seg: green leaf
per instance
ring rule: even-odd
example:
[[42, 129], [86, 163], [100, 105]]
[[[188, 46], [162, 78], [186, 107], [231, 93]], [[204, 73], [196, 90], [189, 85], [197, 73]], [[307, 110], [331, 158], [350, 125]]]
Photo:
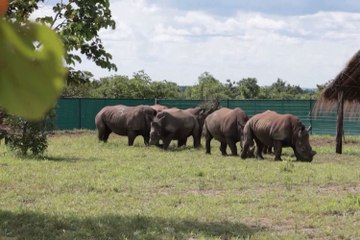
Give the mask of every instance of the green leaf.
[[[40, 120], [48, 110], [54, 105], [64, 86], [64, 79], [66, 71], [63, 65], [63, 60], [64, 52], [63, 45], [56, 33], [46, 26], [33, 23], [29, 23], [25, 25], [21, 25], [12, 24], [0, 19], [0, 106], [4, 107], [9, 113], [16, 114], [31, 120]], [[42, 46], [35, 51], [34, 44]]]

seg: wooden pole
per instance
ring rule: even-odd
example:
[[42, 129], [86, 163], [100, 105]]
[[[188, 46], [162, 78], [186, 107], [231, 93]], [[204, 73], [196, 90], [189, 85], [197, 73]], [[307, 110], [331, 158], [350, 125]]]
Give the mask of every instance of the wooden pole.
[[337, 116], [336, 135], [336, 153], [341, 154], [342, 154], [342, 145], [343, 127], [343, 121], [344, 113], [343, 109], [344, 107], [343, 90], [341, 89], [340, 88], [338, 92], [337, 107]]

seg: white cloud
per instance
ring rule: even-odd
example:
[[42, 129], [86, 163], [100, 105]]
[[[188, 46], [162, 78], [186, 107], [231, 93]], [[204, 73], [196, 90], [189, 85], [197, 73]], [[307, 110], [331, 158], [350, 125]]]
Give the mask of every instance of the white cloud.
[[276, 30], [284, 28], [285, 24], [286, 25], [283, 21], [269, 18], [270, 17], [265, 17], [260, 14], [255, 14], [254, 16], [250, 16], [247, 20], [246, 24], [248, 28], [260, 29], [269, 30]]
[[[256, 77], [260, 85], [268, 85], [274, 82], [279, 77], [290, 83], [304, 87], [316, 87], [316, 84], [321, 84], [336, 76], [346, 62], [359, 48], [360, 35], [358, 29], [360, 22], [360, 13], [330, 12], [319, 12], [314, 14], [299, 16], [277, 16], [265, 14], [258, 12], [243, 12], [239, 11], [234, 15], [226, 17], [209, 14], [204, 11], [188, 11], [162, 7], [158, 5], [150, 4], [144, 0], [111, 1], [112, 13], [117, 24], [117, 30], [102, 30], [100, 36], [103, 40], [105, 46], [113, 56], [119, 70], [117, 74], [130, 75], [134, 72], [143, 69], [155, 80], [161, 80], [165, 79], [176, 82], [180, 85], [191, 85], [197, 82], [198, 76], [206, 70], [223, 82], [227, 79], [238, 81], [245, 77]], [[113, 74], [95, 67], [93, 63], [85, 62], [80, 68], [92, 71], [98, 77]]]

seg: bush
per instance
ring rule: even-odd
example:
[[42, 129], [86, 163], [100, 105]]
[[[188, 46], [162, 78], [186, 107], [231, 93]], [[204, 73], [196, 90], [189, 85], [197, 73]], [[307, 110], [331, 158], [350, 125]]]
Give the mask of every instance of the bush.
[[48, 146], [47, 137], [47, 130], [53, 128], [53, 124], [54, 114], [56, 112], [52, 110], [51, 112], [47, 114], [44, 120], [36, 122], [28, 121], [21, 117], [11, 115], [7, 116], [4, 122], [11, 129], [7, 135], [7, 144], [10, 149], [18, 154], [26, 155], [30, 152], [34, 155], [40, 155], [44, 153]]

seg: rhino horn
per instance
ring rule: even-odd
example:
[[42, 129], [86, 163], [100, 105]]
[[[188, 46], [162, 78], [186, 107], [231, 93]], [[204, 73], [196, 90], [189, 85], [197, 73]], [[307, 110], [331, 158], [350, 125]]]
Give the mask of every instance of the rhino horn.
[[306, 129], [309, 133], [311, 131], [312, 127], [311, 125]]

